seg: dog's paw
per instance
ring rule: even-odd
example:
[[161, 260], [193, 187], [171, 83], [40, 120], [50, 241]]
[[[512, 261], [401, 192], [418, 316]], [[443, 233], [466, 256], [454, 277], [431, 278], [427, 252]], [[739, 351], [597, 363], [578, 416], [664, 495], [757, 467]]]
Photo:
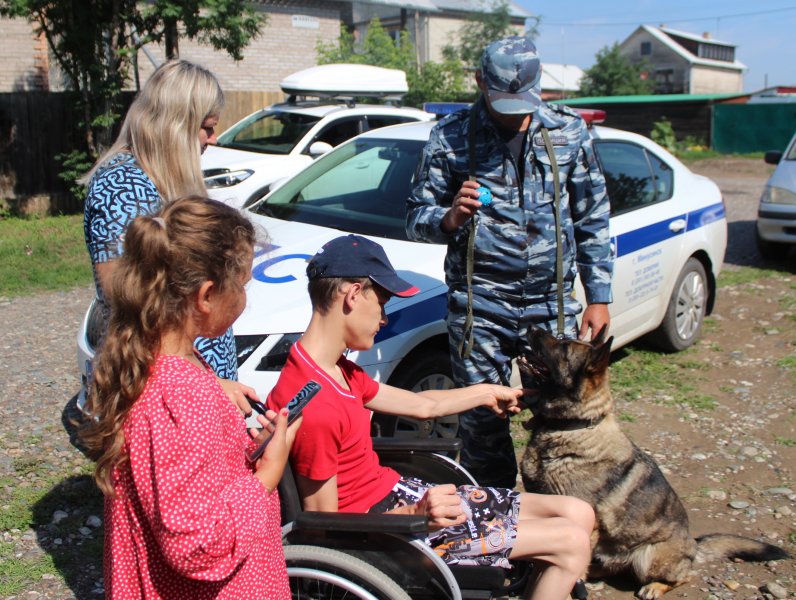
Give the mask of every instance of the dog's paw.
[[671, 590], [673, 586], [660, 582], [653, 582], [640, 588], [636, 595], [642, 600], [656, 600], [662, 597], [667, 592]]

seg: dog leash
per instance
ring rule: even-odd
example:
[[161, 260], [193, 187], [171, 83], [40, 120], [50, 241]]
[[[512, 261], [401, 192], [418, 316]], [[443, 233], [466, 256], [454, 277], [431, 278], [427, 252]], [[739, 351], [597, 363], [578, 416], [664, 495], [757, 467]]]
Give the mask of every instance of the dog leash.
[[[462, 337], [458, 345], [459, 354], [464, 360], [470, 356], [473, 345], [473, 311], [472, 302], [473, 298], [472, 289], [472, 282], [474, 267], [474, 248], [477, 225], [477, 214], [470, 219], [466, 253], [466, 277], [467, 299], [466, 314]], [[469, 113], [468, 136], [468, 181], [476, 181], [476, 164], [475, 147], [476, 137], [475, 133], [477, 100], [471, 108]]]
[[[550, 160], [554, 183], [554, 212], [556, 243], [556, 275], [557, 297], [557, 337], [563, 340], [564, 334], [563, 262], [563, 250], [561, 244], [560, 185], [560, 173], [554, 150], [547, 129], [542, 126], [541, 131], [546, 151]], [[467, 299], [466, 314], [462, 337], [458, 345], [459, 354], [464, 360], [470, 356], [473, 344], [473, 326], [474, 322], [472, 302], [472, 282], [474, 266], [474, 248], [477, 225], [477, 214], [470, 221], [468, 234], [466, 254], [466, 279]], [[477, 181], [476, 174], [477, 163], [475, 153], [476, 131], [476, 103], [470, 108], [468, 126], [468, 181]]]
[[556, 275], [557, 297], [557, 322], [558, 338], [563, 340], [564, 334], [564, 313], [563, 282], [563, 253], [561, 237], [560, 192], [560, 177], [559, 168], [547, 128], [542, 127], [541, 132], [546, 150], [551, 163], [551, 168], [554, 181], [554, 211], [556, 242]]

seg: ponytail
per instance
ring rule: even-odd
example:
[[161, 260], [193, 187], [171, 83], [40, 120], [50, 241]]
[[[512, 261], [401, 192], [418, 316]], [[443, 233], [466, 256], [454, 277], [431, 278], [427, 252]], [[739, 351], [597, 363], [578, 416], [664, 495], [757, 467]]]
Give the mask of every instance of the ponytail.
[[254, 227], [240, 212], [219, 202], [200, 197], [188, 197], [166, 205], [158, 216], [136, 218], [125, 233], [124, 252], [114, 273], [111, 297], [112, 313], [107, 333], [97, 357], [86, 409], [92, 417], [81, 432], [81, 437], [97, 464], [95, 477], [102, 492], [108, 496], [113, 494], [113, 470], [125, 461], [123, 426], [127, 416], [145, 387], [151, 367], [157, 357], [161, 338], [168, 331], [181, 329], [191, 316], [192, 302], [204, 282], [211, 281], [222, 291], [243, 276], [255, 238]]

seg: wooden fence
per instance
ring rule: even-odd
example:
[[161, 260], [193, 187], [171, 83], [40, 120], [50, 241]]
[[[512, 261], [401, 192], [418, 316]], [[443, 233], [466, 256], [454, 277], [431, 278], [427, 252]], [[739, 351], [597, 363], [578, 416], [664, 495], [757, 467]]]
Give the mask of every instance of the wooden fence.
[[[80, 119], [75, 95], [71, 93], [25, 92], [0, 93], [0, 208], [10, 208], [14, 213], [67, 214], [81, 212], [84, 204], [69, 193], [68, 186], [58, 175], [64, 169], [57, 157], [80, 147], [79, 140], [82, 133], [78, 127]], [[222, 131], [247, 115], [273, 103], [282, 101], [285, 96], [280, 92], [227, 92], [225, 109], [221, 116], [218, 131]], [[133, 94], [125, 94], [123, 101], [126, 107], [133, 98]]]
[[281, 102], [285, 100], [285, 94], [278, 92], [236, 91], [225, 92], [225, 106], [219, 121], [218, 131], [222, 132], [244, 117], [260, 109], [275, 103]]

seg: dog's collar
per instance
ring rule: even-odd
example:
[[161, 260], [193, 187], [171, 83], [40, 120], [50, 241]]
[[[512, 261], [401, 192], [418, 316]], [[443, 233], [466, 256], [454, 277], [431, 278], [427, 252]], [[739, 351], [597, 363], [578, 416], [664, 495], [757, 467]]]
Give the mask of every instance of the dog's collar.
[[560, 418], [547, 417], [542, 415], [535, 415], [532, 420], [540, 425], [545, 426], [549, 429], [559, 431], [568, 431], [593, 428], [601, 422], [602, 418], [596, 420], [592, 419]]

